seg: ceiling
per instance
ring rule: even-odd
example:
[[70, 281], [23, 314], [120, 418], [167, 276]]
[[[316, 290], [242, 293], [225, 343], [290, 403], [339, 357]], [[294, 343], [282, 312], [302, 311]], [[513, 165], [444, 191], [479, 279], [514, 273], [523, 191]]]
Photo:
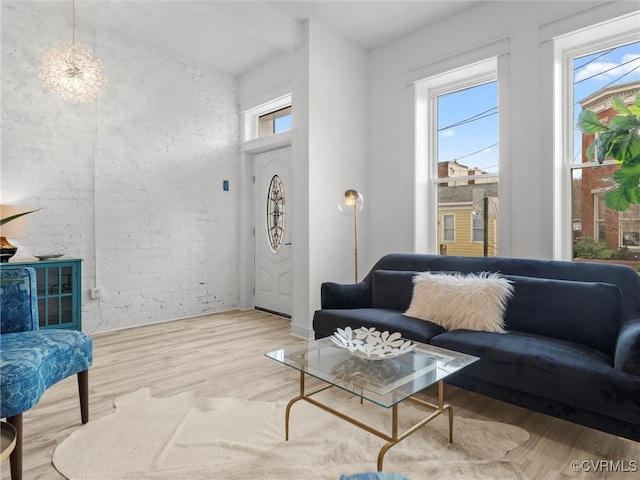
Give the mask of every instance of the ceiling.
[[[311, 17], [365, 49], [369, 50], [424, 26], [463, 11], [480, 0], [387, 0], [357, 0], [347, 1], [325, 0], [308, 1], [210, 0], [76, 0], [76, 13], [79, 37], [85, 29], [94, 30], [96, 38], [117, 36], [127, 42], [138, 43], [142, 42], [159, 49], [198, 63], [205, 62], [220, 71], [238, 76], [283, 52], [295, 49], [302, 40], [302, 22]], [[70, 0], [37, 2], [38, 8], [50, 15], [71, 17]]]
[[324, 1], [269, 1], [265, 3], [294, 19], [301, 20], [312, 18], [319, 21], [367, 50], [374, 48], [429, 24], [463, 11], [478, 1], [446, 0], [430, 0], [388, 1], [374, 0], [346, 1], [326, 0]]

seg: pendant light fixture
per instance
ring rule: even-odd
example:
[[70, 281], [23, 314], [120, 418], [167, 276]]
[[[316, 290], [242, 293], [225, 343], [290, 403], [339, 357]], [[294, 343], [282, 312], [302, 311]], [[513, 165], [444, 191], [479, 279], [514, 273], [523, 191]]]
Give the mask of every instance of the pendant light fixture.
[[75, 0], [72, 0], [73, 18], [72, 43], [64, 42], [47, 48], [43, 54], [39, 77], [42, 83], [65, 100], [74, 103], [87, 103], [96, 99], [100, 92], [101, 87], [107, 82], [100, 60], [93, 58], [91, 51], [87, 46], [77, 43], [75, 39], [76, 20], [75, 15]]

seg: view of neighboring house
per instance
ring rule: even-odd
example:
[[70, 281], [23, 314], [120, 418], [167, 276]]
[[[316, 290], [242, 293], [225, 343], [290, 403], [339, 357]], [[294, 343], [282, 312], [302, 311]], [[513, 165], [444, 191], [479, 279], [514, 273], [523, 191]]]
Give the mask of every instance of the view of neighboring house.
[[[438, 228], [439, 250], [441, 254], [472, 256], [496, 256], [498, 252], [498, 184], [493, 178], [484, 178], [473, 180], [467, 179], [442, 183], [438, 187]], [[471, 168], [456, 161], [438, 162], [438, 178], [445, 178], [466, 177], [488, 173], [476, 168]], [[484, 216], [484, 201], [486, 197], [488, 216]], [[485, 228], [487, 232], [485, 245]]]
[[[611, 249], [615, 251], [625, 247], [634, 252], [640, 253], [640, 204], [632, 204], [625, 212], [620, 212], [607, 208], [605, 202], [605, 193], [613, 184], [611, 177], [615, 171], [620, 168], [618, 164], [606, 164], [593, 168], [587, 168], [582, 171], [582, 178], [576, 180], [574, 187], [574, 211], [580, 215], [574, 215], [574, 239], [591, 238], [598, 242], [606, 242]], [[579, 101], [582, 109], [593, 111], [602, 122], [606, 124], [616, 113], [611, 106], [611, 102], [614, 97], [618, 97], [628, 104], [634, 103], [636, 95], [640, 92], [640, 80], [629, 83], [616, 85], [598, 90], [591, 95]], [[594, 134], [582, 134], [582, 163], [590, 162], [586, 154], [589, 145], [594, 141]]]

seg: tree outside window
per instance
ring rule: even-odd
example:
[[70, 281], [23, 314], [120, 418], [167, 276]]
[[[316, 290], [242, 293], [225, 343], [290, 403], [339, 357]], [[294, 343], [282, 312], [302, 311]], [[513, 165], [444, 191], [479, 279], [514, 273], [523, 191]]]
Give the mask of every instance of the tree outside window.
[[[597, 161], [598, 151], [589, 150], [605, 144], [607, 132], [584, 133], [576, 127], [574, 141], [574, 157], [569, 166], [572, 176], [573, 257], [579, 259], [595, 259], [620, 263], [629, 263], [636, 268], [640, 267], [640, 208], [636, 203], [623, 211], [607, 207], [606, 194], [617, 186], [616, 180], [621, 166], [613, 157], [601, 158], [601, 163]], [[640, 90], [640, 41], [595, 50], [588, 54], [573, 57], [573, 84], [574, 114], [573, 125], [577, 125], [581, 112], [588, 111], [588, 118], [607, 126], [625, 105], [633, 105]], [[584, 112], [581, 118], [586, 118]], [[601, 135], [597, 142], [597, 135]]]

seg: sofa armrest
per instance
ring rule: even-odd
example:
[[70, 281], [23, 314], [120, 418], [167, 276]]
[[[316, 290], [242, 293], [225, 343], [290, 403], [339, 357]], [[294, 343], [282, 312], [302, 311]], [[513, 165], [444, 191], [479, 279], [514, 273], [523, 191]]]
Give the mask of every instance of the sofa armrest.
[[372, 306], [372, 299], [371, 284], [363, 282], [352, 284], [340, 284], [332, 282], [324, 282], [321, 286], [321, 307], [324, 309], [339, 309], [362, 308], [368, 308]]
[[640, 318], [627, 322], [621, 329], [617, 339], [615, 351], [614, 365], [615, 369], [619, 370], [625, 373], [640, 376]]

